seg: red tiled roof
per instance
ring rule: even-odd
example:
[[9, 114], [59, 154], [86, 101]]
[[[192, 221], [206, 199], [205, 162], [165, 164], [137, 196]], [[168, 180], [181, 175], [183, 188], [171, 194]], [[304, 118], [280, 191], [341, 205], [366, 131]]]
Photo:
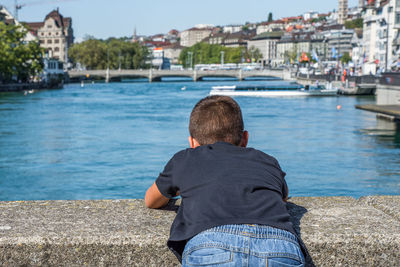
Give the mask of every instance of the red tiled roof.
[[170, 35], [178, 35], [179, 33], [179, 31], [174, 29], [171, 30], [167, 33]]
[[42, 22], [27, 22], [29, 23], [24, 23], [28, 26], [30, 30], [35, 30], [36, 32], [39, 28], [43, 27], [44, 23]]
[[180, 42], [177, 42], [172, 44], [164, 46], [162, 47], [165, 49], [181, 49], [185, 48], [178, 43]]
[[203, 31], [207, 30], [208, 31], [212, 31], [212, 28], [198, 28], [195, 27], [191, 28], [185, 31]]
[[167, 46], [172, 44], [170, 42], [154, 41], [145, 41], [144, 44], [147, 45], [159, 47], [162, 47]]
[[58, 9], [50, 12], [45, 18], [45, 20], [50, 19], [48, 18], [53, 18], [55, 21], [57, 26], [59, 27], [63, 27], [68, 28], [71, 24], [72, 20], [70, 17], [66, 18], [65, 18], [60, 14]]
[[24, 23], [27, 27], [27, 28], [33, 35], [37, 36], [37, 32], [39, 28], [43, 27], [44, 23], [45, 22], [33, 22], [29, 23], [25, 22]]

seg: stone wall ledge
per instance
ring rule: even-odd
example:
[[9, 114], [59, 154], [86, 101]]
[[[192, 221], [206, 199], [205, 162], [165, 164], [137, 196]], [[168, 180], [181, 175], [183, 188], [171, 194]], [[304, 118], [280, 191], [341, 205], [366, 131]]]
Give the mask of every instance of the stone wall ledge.
[[[143, 200], [90, 200], [86, 201], [32, 201], [0, 202], [0, 266], [180, 266], [173, 255], [166, 247], [170, 225], [174, 217], [177, 206], [173, 203], [163, 210], [150, 210], [145, 207]], [[316, 266], [400, 266], [400, 196], [369, 196], [356, 199], [349, 197], [302, 197], [290, 199], [288, 205], [294, 223], [309, 251]]]

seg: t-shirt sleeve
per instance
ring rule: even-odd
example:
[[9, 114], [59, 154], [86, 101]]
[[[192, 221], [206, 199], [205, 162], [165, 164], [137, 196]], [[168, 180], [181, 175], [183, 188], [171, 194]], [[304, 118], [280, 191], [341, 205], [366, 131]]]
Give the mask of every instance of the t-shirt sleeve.
[[179, 189], [174, 185], [173, 180], [174, 159], [173, 157], [167, 164], [164, 169], [163, 172], [160, 173], [158, 178], [157, 178], [155, 183], [156, 183], [158, 189], [162, 195], [168, 198], [172, 198], [176, 196], [177, 192]]

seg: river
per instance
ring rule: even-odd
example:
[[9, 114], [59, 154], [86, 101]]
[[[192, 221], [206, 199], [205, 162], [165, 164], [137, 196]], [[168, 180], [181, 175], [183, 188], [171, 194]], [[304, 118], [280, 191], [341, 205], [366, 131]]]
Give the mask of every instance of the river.
[[[176, 152], [187, 147], [189, 113], [196, 102], [207, 95], [213, 85], [228, 85], [240, 83], [235, 81], [216, 81], [198, 82], [170, 80], [158, 83], [134, 82], [86, 84], [82, 89], [79, 83], [67, 85], [61, 90], [38, 91], [33, 93], [0, 93], [0, 200], [111, 199], [143, 198], [145, 191], [152, 183], [172, 155]], [[236, 98], [242, 109], [246, 128], [250, 134], [249, 146], [262, 150], [278, 159], [285, 173], [291, 196], [349, 196], [356, 197], [381, 194], [389, 195], [400, 194], [400, 129], [395, 123], [379, 120], [371, 113], [355, 109], [353, 105], [374, 103], [374, 97], [360, 97], [341, 96], [314, 98], [260, 98], [240, 97]], [[267, 81], [249, 81], [241, 83], [263, 84], [277, 82]]]

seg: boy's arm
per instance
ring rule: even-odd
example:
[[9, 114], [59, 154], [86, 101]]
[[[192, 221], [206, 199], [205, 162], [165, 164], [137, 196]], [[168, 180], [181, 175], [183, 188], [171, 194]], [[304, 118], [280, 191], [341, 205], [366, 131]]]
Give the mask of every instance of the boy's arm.
[[156, 209], [164, 206], [169, 202], [169, 198], [166, 197], [161, 194], [155, 182], [153, 184], [147, 191], [145, 195], [145, 203], [148, 208]]

